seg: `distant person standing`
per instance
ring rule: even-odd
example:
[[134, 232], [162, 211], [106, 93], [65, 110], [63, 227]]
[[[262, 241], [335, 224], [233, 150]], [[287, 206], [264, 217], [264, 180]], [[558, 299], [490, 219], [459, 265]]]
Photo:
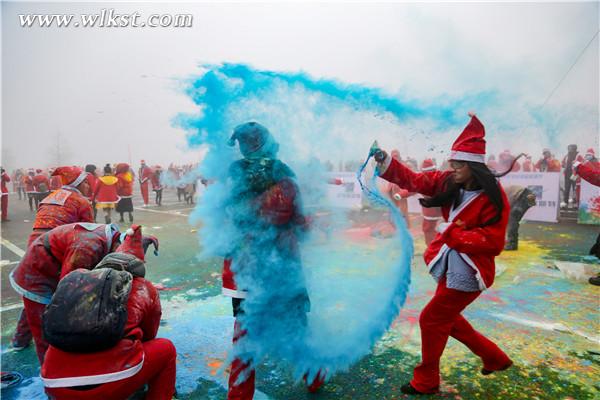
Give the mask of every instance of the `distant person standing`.
[[94, 222], [96, 221], [97, 214], [97, 210], [95, 201], [93, 198], [98, 181], [98, 177], [96, 172], [97, 168], [94, 164], [88, 164], [85, 166], [85, 170], [88, 174], [88, 180], [90, 187], [89, 195], [87, 196], [93, 210], [93, 214]]
[[4, 169], [0, 167], [1, 183], [1, 221], [6, 222], [10, 221], [8, 218], [8, 194], [7, 183], [11, 181], [9, 176]]
[[149, 203], [149, 186], [153, 173], [151, 168], [145, 164], [145, 160], [141, 160], [141, 165], [139, 171], [138, 177], [140, 185], [141, 194], [143, 199], [144, 207], [147, 207]]
[[105, 216], [105, 224], [111, 224], [111, 215], [113, 208], [114, 210], [119, 199], [117, 192], [117, 185], [118, 179], [113, 175], [111, 166], [107, 163], [104, 168], [104, 176], [98, 178], [98, 182], [95, 190], [94, 197], [97, 209], [103, 209]]
[[163, 186], [161, 176], [162, 178], [162, 169], [160, 165], [157, 165], [153, 174], [151, 177], [152, 190], [155, 192], [155, 201], [156, 205], [161, 206], [162, 204], [162, 198]]
[[42, 169], [37, 169], [36, 174], [33, 178], [33, 183], [36, 194], [35, 193], [35, 198], [36, 210], [38, 209], [40, 201], [42, 201], [50, 192], [49, 188], [50, 184], [48, 177], [43, 171]]
[[573, 207], [576, 202], [577, 195], [576, 190], [576, 182], [572, 181], [571, 177], [573, 174], [573, 164], [576, 162], [582, 163], [584, 159], [578, 152], [576, 144], [569, 144], [567, 155], [563, 158], [562, 165], [564, 169], [564, 180], [565, 184], [564, 191], [564, 198], [560, 205], [560, 208]]
[[35, 209], [37, 209], [36, 192], [33, 182], [33, 179], [35, 175], [34, 169], [30, 168], [27, 175], [23, 179], [23, 183], [25, 187], [25, 190], [27, 194], [30, 211], [33, 212], [34, 210], [34, 202], [35, 204]]
[[133, 221], [133, 204], [132, 200], [133, 184], [133, 174], [128, 163], [118, 163], [116, 169], [116, 176], [118, 180], [117, 187], [117, 193], [119, 197], [119, 201], [116, 208], [117, 212], [120, 214], [120, 218], [119, 222], [124, 222], [124, 213], [128, 213], [129, 221], [131, 224]]

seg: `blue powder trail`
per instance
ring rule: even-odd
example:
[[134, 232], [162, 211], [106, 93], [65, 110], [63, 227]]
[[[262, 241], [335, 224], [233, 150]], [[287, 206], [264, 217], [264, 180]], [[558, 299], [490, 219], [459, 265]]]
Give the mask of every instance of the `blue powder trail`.
[[[345, 234], [352, 225], [346, 214], [326, 198], [327, 185], [324, 161], [337, 159], [340, 151], [357, 158], [377, 134], [387, 130], [395, 131], [397, 125], [411, 119], [434, 118], [441, 127], [459, 124], [457, 116], [464, 112], [462, 104], [428, 105], [418, 101], [405, 101], [376, 89], [328, 80], [315, 80], [304, 74], [258, 71], [244, 65], [226, 64], [219, 66], [206, 66], [203, 75], [187, 81], [186, 92], [199, 107], [198, 115], [181, 114], [175, 118], [174, 124], [187, 130], [189, 146], [205, 146], [208, 151], [199, 168], [202, 175], [214, 182], [207, 189], [191, 217], [202, 222], [199, 236], [203, 257], [225, 256], [237, 250], [247, 234], [234, 225], [226, 209], [233, 188], [227, 178], [229, 165], [241, 156], [236, 149], [226, 145], [234, 126], [253, 119], [268, 127], [281, 149], [279, 157], [294, 170], [303, 200], [303, 210], [306, 215], [326, 215], [324, 222], [315, 217], [311, 231], [299, 242], [303, 279], [291, 278], [284, 273], [289, 267], [285, 260], [268, 258], [269, 249], [254, 249], [265, 261], [255, 271], [258, 281], [238, 270], [238, 279], [262, 288], [244, 303], [256, 312], [246, 315], [244, 322], [250, 333], [236, 345], [236, 355], [255, 364], [266, 357], [287, 362], [298, 380], [307, 372], [310, 380], [320, 370], [327, 371], [328, 376], [348, 368], [366, 354], [388, 329], [404, 304], [410, 283], [410, 268], [413, 251], [412, 239], [398, 210], [378, 192], [374, 175], [366, 189], [367, 198], [376, 206], [388, 208], [397, 233], [390, 239], [368, 238], [354, 242]], [[303, 322], [278, 310], [276, 300], [305, 285], [310, 297], [310, 311]]]

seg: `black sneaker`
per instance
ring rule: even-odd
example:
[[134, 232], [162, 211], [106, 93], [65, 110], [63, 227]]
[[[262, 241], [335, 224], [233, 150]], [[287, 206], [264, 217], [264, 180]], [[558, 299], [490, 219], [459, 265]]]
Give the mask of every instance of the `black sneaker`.
[[589, 278], [588, 282], [593, 285], [598, 286], [600, 286], [600, 275], [597, 276]]
[[407, 383], [401, 387], [401, 392], [405, 394], [412, 395], [424, 395], [433, 394], [431, 393], [427, 393], [421, 392], [416, 389], [409, 383]]
[[484, 375], [489, 375], [495, 372], [507, 370], [509, 368], [513, 365], [513, 362], [511, 360], [510, 362], [501, 368], [497, 370], [490, 370], [483, 368], [481, 370], [481, 374]]

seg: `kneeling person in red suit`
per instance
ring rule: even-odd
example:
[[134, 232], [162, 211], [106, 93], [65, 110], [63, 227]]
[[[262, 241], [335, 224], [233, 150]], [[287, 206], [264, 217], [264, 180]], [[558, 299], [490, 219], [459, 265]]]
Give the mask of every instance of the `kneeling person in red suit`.
[[[156, 338], [161, 316], [161, 306], [158, 292], [151, 282], [145, 279], [144, 252], [142, 242], [141, 228], [135, 225], [128, 230], [123, 243], [116, 252], [105, 257], [92, 271], [76, 270], [72, 274], [103, 274], [114, 273], [119, 275], [122, 283], [120, 292], [126, 311], [123, 328], [115, 344], [108, 348], [98, 343], [98, 349], [87, 343], [95, 343], [82, 335], [81, 324], [64, 321], [64, 325], [73, 327], [73, 337], [64, 334], [53, 336], [63, 323], [53, 316], [52, 307], [68, 303], [68, 290], [65, 302], [50, 303], [44, 317], [45, 333], [51, 343], [41, 370], [42, 380], [51, 399], [126, 399], [145, 385], [149, 385], [146, 399], [171, 400], [175, 392], [176, 364], [176, 350], [170, 340]], [[83, 291], [89, 286], [82, 286], [80, 291], [73, 291], [80, 299], [93, 298], [93, 293]], [[76, 320], [77, 314], [74, 308], [68, 316]], [[68, 350], [80, 346], [77, 352]], [[81, 349], [82, 342], [87, 348]], [[87, 315], [79, 313], [87, 320]], [[59, 326], [54, 331], [51, 326]], [[68, 282], [69, 276], [62, 282]]]

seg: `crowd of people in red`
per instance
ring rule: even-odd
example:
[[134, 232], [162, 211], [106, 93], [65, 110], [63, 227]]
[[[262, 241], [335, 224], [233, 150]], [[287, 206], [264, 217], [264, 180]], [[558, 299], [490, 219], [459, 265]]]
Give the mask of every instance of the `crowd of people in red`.
[[[163, 168], [159, 165], [149, 166], [142, 159], [137, 173], [128, 163], [105, 164], [100, 174], [96, 165], [90, 164], [85, 166], [84, 171], [88, 174], [86, 180], [87, 185], [79, 193], [92, 205], [93, 215], [91, 222], [96, 220], [98, 210], [103, 210], [105, 223], [111, 223], [113, 209], [120, 215], [119, 222], [124, 222], [126, 213], [130, 222], [134, 222], [132, 201], [134, 185], [137, 176], [140, 187], [143, 203], [142, 207], [147, 207], [149, 203], [149, 193], [150, 189], [155, 192], [155, 204], [161, 207], [163, 188], [170, 186], [177, 187], [178, 200], [193, 204], [196, 187], [195, 171], [197, 164], [178, 165], [170, 164], [167, 170], [167, 176], [163, 176]], [[18, 193], [18, 199], [29, 202], [30, 211], [39, 213], [41, 205], [46, 201], [51, 201], [50, 195], [61, 188], [64, 183], [61, 179], [65, 167], [38, 169], [29, 168], [26, 172], [23, 168], [14, 170], [10, 175], [2, 168], [2, 221], [9, 222], [8, 211], [8, 184], [12, 183], [13, 192]]]

